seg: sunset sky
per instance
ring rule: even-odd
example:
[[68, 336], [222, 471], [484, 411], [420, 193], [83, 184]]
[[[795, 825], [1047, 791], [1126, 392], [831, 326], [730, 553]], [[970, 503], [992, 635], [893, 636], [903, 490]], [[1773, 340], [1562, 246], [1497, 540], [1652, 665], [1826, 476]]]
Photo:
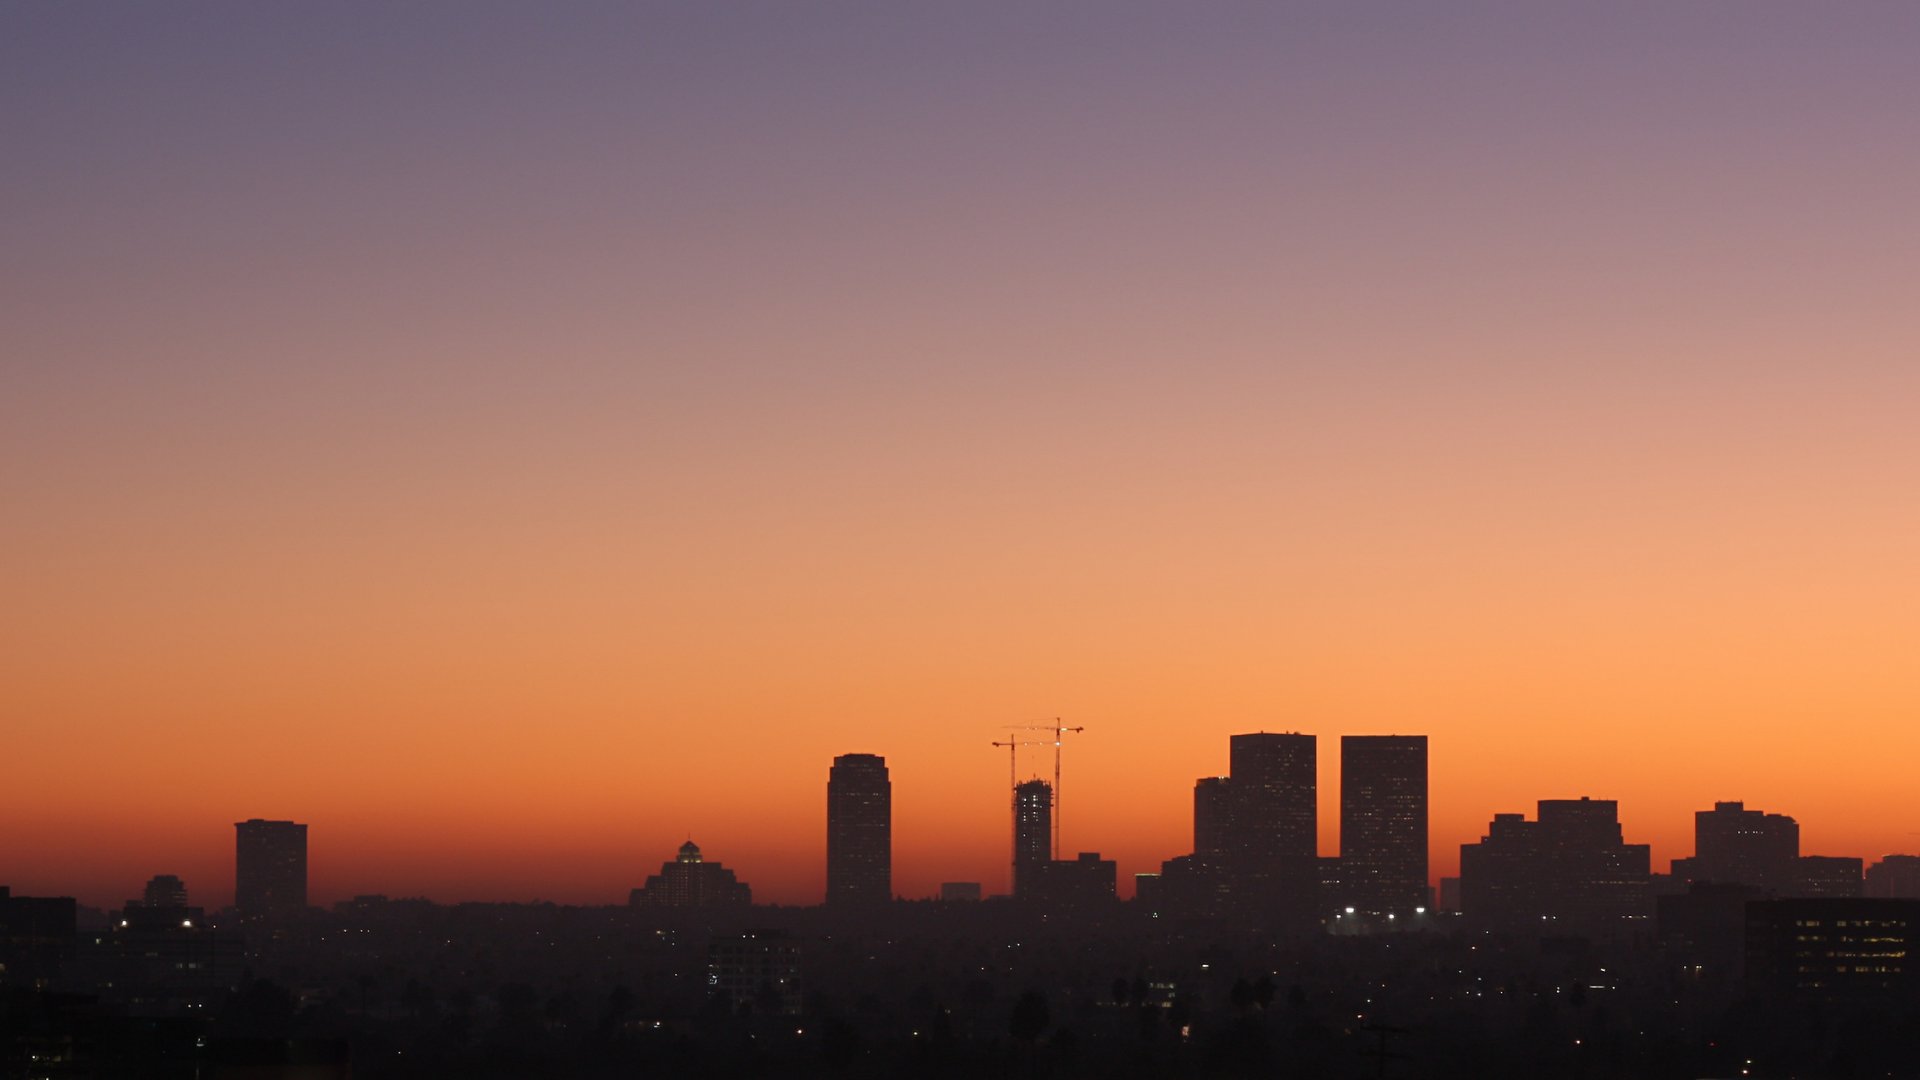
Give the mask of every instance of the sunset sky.
[[1433, 874], [1449, 874], [1492, 815], [1556, 797], [1619, 798], [1628, 840], [1652, 843], [1655, 869], [1692, 850], [1692, 812], [1723, 798], [1798, 817], [1810, 855], [1920, 850], [1920, 8], [1912, 5], [772, 4], [38, 5], [0, 10], [0, 885], [118, 904], [155, 873], [181, 874], [198, 904], [231, 900], [234, 821], [259, 816], [310, 822], [313, 901], [363, 894], [616, 903], [690, 836], [772, 902], [817, 903], [824, 884], [825, 779], [836, 753], [883, 753], [893, 770], [896, 891], [922, 897], [944, 880], [1008, 881], [1007, 726], [1058, 716], [1088, 729], [1067, 746], [1064, 847], [1117, 857], [1123, 882], [1190, 848], [1193, 779], [1226, 771], [1228, 735], [1258, 729], [1320, 734], [1322, 852], [1336, 854], [1339, 734], [1430, 734]]

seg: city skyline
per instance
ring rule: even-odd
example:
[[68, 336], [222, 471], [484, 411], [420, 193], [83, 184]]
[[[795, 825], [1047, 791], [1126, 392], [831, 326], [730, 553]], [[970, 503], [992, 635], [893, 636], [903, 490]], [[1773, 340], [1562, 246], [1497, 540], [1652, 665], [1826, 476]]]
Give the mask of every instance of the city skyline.
[[[1379, 911], [1438, 903], [1441, 879], [1461, 876], [1462, 849], [1486, 842], [1487, 829], [1455, 841], [1427, 835], [1425, 894], [1408, 890], [1406, 835], [1427, 819], [1426, 735], [1342, 734], [1337, 762], [1338, 782], [1316, 794], [1339, 805], [1334, 848], [1322, 844], [1311, 854], [1323, 868], [1315, 872], [1300, 852], [1282, 853], [1279, 874], [1349, 873], [1349, 864], [1366, 868], [1360, 877], [1342, 879], [1336, 895]], [[1850, 873], [1859, 896], [1875, 866], [1890, 879], [1916, 857], [1899, 850], [1801, 856], [1798, 821], [1791, 815], [1745, 808], [1741, 800], [1715, 800], [1710, 808], [1693, 811], [1693, 839], [1685, 852], [1648, 855], [1649, 871], [1657, 877], [1790, 890], [1808, 875]], [[1241, 775], [1269, 781], [1265, 792], [1230, 788], [1229, 777], [1201, 777], [1195, 782], [1186, 826], [1191, 843], [1150, 862], [1121, 868], [1119, 898], [1131, 900], [1134, 875], [1155, 875], [1168, 860], [1189, 854], [1258, 858], [1264, 842], [1248, 835], [1249, 806], [1279, 811], [1281, 836], [1300, 819], [1282, 779], [1317, 757], [1318, 733], [1255, 733], [1231, 735], [1230, 750], [1242, 757]], [[307, 822], [254, 819], [235, 824], [237, 844], [229, 848], [226, 865], [244, 868], [228, 875], [237, 915], [324, 905], [372, 893], [418, 896], [438, 902], [554, 900], [538, 891], [507, 897], [444, 895], [355, 884], [350, 868], [335, 867], [338, 891], [307, 900]], [[849, 880], [863, 883], [847, 899], [873, 903], [890, 871], [884, 859], [876, 876], [871, 859], [892, 845], [890, 810], [893, 791], [884, 755], [852, 753], [833, 756], [827, 815], [820, 844], [821, 890], [815, 897], [760, 894], [756, 902], [805, 906], [832, 902], [834, 803], [838, 791], [853, 849], [868, 853], [848, 863]], [[1015, 896], [1021, 852], [1038, 869], [1049, 863], [1052, 786], [1036, 775], [1015, 785], [1013, 806], [1015, 876], [1006, 875], [1006, 849], [1001, 851], [1002, 887], [991, 873], [979, 875], [988, 895]], [[1635, 840], [1622, 821], [1617, 800], [1577, 795], [1536, 799], [1539, 807], [1604, 807], [1618, 839]], [[83, 903], [111, 907], [104, 898], [26, 875], [27, 890], [78, 896]], [[888, 899], [936, 899], [944, 886], [965, 876], [952, 873], [917, 892], [892, 887]], [[1489, 812], [1495, 836], [1507, 821], [1532, 829], [1523, 812], [1498, 810]], [[189, 876], [203, 895], [222, 895], [220, 874]], [[701, 848], [690, 839], [678, 847], [677, 863], [701, 865]], [[151, 869], [146, 891], [165, 880], [180, 886], [180, 876]], [[248, 862], [255, 866], [253, 901], [241, 901]], [[620, 897], [583, 896], [563, 902], [618, 904]], [[708, 903], [676, 882], [683, 898], [666, 903]], [[1430, 853], [1450, 846], [1454, 858], [1436, 864]], [[739, 886], [744, 896], [755, 872], [742, 867]], [[1789, 834], [1785, 849], [1771, 838], [1783, 829]], [[735, 889], [729, 870], [719, 890]], [[643, 889], [626, 887], [637, 904]], [[1209, 819], [1215, 846], [1205, 845]], [[677, 869], [672, 858], [662, 868], [663, 874]], [[1765, 862], [1787, 859], [1786, 870]], [[163, 857], [155, 864], [182, 865]]]
[[[1431, 736], [1431, 873], [1444, 876], [1492, 815], [1582, 793], [1619, 800], [1627, 832], [1662, 861], [1690, 850], [1693, 812], [1730, 798], [1795, 815], [1807, 852], [1885, 853], [1911, 847], [1920, 628], [1916, 305], [1920, 11], [1762, 4], [1372, 9], [1333, 4], [1189, 10], [1124, 2], [1089, 10], [989, 3], [892, 10], [628, 6], [101, 9], [28, 3], [0, 10], [0, 67], [9, 72], [0, 262], [0, 475], [9, 523], [0, 533], [0, 718], [18, 778], [0, 791], [0, 879], [116, 901], [160, 868], [212, 886], [228, 877], [226, 823], [252, 814], [314, 822], [312, 892], [577, 899], [620, 895], [692, 833], [774, 900], [821, 895], [819, 758], [846, 748], [885, 752], [893, 772], [896, 890], [1004, 879], [1004, 762], [981, 733], [1055, 714], [1098, 731], [1070, 746], [1062, 855], [1096, 849], [1130, 873], [1187, 849], [1193, 778], [1226, 773], [1225, 737], [1257, 728]], [[1317, 851], [1338, 851], [1337, 761], [1318, 760]]]

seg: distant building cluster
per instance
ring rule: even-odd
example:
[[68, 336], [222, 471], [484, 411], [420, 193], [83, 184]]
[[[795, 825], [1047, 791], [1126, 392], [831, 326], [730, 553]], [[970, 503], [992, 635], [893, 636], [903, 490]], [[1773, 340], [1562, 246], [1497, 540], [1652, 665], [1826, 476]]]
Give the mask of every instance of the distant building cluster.
[[1341, 741], [1340, 855], [1325, 859], [1318, 854], [1318, 740], [1312, 734], [1259, 732], [1229, 738], [1229, 775], [1200, 778], [1194, 785], [1193, 853], [1165, 861], [1159, 874], [1137, 877], [1138, 896], [1175, 917], [1244, 920], [1259, 924], [1299, 926], [1332, 916], [1345, 919], [1347, 928], [1394, 925], [1424, 917], [1432, 906], [1428, 877], [1428, 761], [1425, 735], [1344, 736]]

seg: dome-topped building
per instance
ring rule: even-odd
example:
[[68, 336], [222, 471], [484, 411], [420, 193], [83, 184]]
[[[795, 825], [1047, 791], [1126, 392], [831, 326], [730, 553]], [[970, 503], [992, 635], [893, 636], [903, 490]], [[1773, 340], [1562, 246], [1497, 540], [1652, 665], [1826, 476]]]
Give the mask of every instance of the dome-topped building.
[[706, 862], [699, 847], [690, 839], [680, 846], [676, 859], [662, 864], [659, 874], [649, 876], [644, 886], [631, 891], [630, 905], [644, 905], [686, 907], [751, 904], [751, 890], [747, 884], [737, 881], [734, 872], [717, 862]]

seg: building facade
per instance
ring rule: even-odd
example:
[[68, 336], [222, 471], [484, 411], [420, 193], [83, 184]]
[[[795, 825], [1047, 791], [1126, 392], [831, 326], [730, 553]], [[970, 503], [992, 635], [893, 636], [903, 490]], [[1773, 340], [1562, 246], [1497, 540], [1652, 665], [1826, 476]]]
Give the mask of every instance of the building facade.
[[1200, 778], [1195, 782], [1193, 818], [1194, 854], [1216, 856], [1226, 853], [1234, 842], [1232, 792], [1230, 777], [1217, 776]]
[[1870, 898], [1901, 899], [1920, 898], [1920, 855], [1887, 855], [1867, 869], [1864, 874], [1865, 895]]
[[183, 881], [176, 875], [157, 875], [149, 880], [144, 889], [142, 903], [149, 908], [185, 907], [189, 904], [188, 893]]
[[1778, 895], [1791, 895], [1799, 878], [1800, 830], [1796, 820], [1790, 816], [1747, 809], [1741, 801], [1720, 801], [1710, 810], [1695, 811], [1695, 855], [1690, 859], [1674, 859], [1674, 877], [1682, 883], [1707, 882], [1748, 886]]
[[1053, 793], [1052, 785], [1043, 780], [1033, 779], [1017, 785], [1014, 791], [1013, 894], [1016, 898], [1029, 898], [1036, 895], [1039, 879], [1051, 857], [1051, 840]]
[[234, 908], [242, 921], [293, 916], [303, 913], [307, 906], [308, 862], [308, 825], [289, 821], [252, 819], [236, 824], [236, 880]]
[[659, 873], [648, 877], [644, 885], [630, 893], [629, 904], [635, 906], [697, 907], [751, 904], [751, 891], [748, 885], [737, 880], [734, 873], [719, 863], [705, 861], [699, 847], [690, 840], [683, 844], [674, 860], [663, 864]]
[[1746, 905], [1746, 969], [1750, 987], [1761, 993], [1800, 999], [1821, 999], [1912, 1007], [1920, 995], [1920, 901], [1885, 899], [1792, 899], [1755, 902]]
[[834, 758], [827, 787], [827, 903], [884, 903], [892, 898], [891, 871], [891, 783], [884, 757], [870, 754], [848, 754]]
[[1651, 925], [1650, 859], [1648, 845], [1623, 843], [1615, 800], [1541, 800], [1535, 821], [1527, 821], [1522, 814], [1497, 814], [1481, 841], [1462, 845], [1460, 884], [1462, 915], [1474, 925], [1492, 929], [1605, 938], [1628, 936]]
[[1259, 733], [1230, 736], [1230, 789], [1233, 793], [1230, 832], [1234, 852], [1256, 859], [1311, 860], [1317, 856], [1317, 766], [1316, 739], [1313, 735]]
[[766, 1016], [799, 1016], [803, 1005], [801, 952], [799, 944], [781, 931], [759, 930], [716, 936], [708, 946], [708, 983], [710, 995], [724, 998], [735, 1011]]
[[1428, 863], [1428, 748], [1426, 736], [1343, 736], [1341, 742], [1341, 812], [1339, 890], [1345, 904], [1365, 913], [1406, 913], [1429, 906]]

